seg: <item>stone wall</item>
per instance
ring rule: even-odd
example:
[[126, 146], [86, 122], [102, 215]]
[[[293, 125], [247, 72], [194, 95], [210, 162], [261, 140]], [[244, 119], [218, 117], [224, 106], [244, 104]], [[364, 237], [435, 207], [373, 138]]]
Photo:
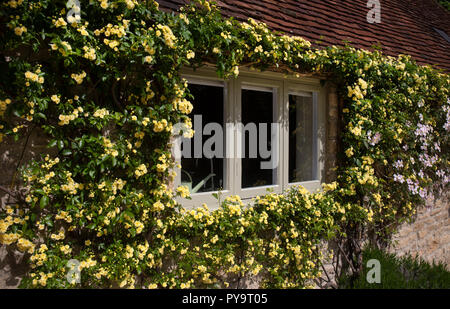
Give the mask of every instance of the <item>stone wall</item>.
[[[23, 137], [15, 143], [11, 138], [7, 138], [0, 143], [0, 207], [16, 202], [2, 189], [8, 190], [16, 188], [16, 184], [20, 182], [19, 175], [17, 167], [24, 164], [32, 159], [45, 152], [48, 141], [42, 132], [32, 127], [29, 127], [23, 131]], [[23, 254], [16, 250], [0, 245], [0, 289], [5, 288], [16, 288], [20, 282], [20, 278], [27, 272], [27, 266], [23, 261]]]
[[415, 256], [417, 255], [429, 262], [436, 261], [441, 261], [446, 263], [450, 271], [450, 195], [448, 192], [435, 200], [430, 199], [425, 207], [418, 211], [415, 222], [403, 224], [394, 239], [394, 244], [391, 251], [399, 255], [403, 255], [409, 253]]
[[[429, 201], [428, 208], [419, 211], [415, 222], [403, 224], [395, 238], [396, 245], [390, 250], [400, 255], [408, 253], [420, 256], [428, 261], [442, 261], [450, 265], [450, 195], [448, 193], [434, 201]], [[17, 167], [24, 164], [46, 150], [47, 141], [41, 131], [29, 127], [21, 140], [15, 142], [8, 138], [0, 144], [0, 186], [6, 189], [13, 187], [18, 181]], [[338, 99], [335, 88], [330, 84], [327, 102], [326, 159], [325, 167], [326, 171], [325, 178], [327, 182], [332, 181], [336, 176], [335, 170], [338, 141]], [[22, 262], [23, 256], [0, 244], [0, 288], [14, 288], [18, 286], [20, 279], [27, 270], [27, 265]], [[14, 202], [0, 188], [0, 206], [4, 208], [4, 204]]]
[[337, 157], [336, 155], [339, 151], [338, 147], [339, 115], [338, 97], [335, 85], [328, 85], [327, 103], [326, 114], [326, 142], [325, 149], [326, 147], [325, 164], [325, 181], [329, 183], [336, 179], [336, 175]]

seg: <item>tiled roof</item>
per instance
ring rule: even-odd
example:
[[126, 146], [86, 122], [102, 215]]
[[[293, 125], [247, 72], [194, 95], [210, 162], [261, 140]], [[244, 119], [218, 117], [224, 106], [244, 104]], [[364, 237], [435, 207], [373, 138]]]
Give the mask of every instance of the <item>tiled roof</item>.
[[[438, 33], [435, 29], [445, 33], [450, 37], [450, 13], [438, 4], [436, 0], [381, 0], [381, 23], [370, 24], [366, 19], [367, 13], [371, 10], [367, 6], [368, 0], [280, 0], [276, 1], [268, 0], [223, 0], [216, 1], [225, 16], [232, 16], [239, 20], [246, 20], [250, 18], [266, 23], [271, 29], [281, 31], [289, 34], [301, 36], [316, 45], [342, 45], [346, 42], [353, 46], [370, 50], [373, 45], [379, 45], [385, 54], [394, 56], [400, 54], [409, 54], [421, 64], [429, 64], [442, 68], [446, 71], [450, 72], [450, 44], [443, 35]], [[186, 1], [183, 0], [157, 0], [162, 9], [175, 10]]]

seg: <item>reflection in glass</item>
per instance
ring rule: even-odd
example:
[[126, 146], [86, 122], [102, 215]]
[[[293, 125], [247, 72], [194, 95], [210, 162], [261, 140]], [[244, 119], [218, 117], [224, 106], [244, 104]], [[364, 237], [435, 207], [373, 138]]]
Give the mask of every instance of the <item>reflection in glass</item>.
[[312, 96], [289, 95], [289, 183], [307, 181], [316, 179], [315, 151], [314, 150], [315, 145], [314, 120], [314, 108]]

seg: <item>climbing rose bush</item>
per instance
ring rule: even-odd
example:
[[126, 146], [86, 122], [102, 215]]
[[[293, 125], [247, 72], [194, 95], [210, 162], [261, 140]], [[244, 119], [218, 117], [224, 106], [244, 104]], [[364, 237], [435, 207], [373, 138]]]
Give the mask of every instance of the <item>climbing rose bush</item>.
[[[329, 238], [374, 233], [386, 240], [399, 223], [410, 218], [427, 197], [449, 187], [448, 132], [450, 128], [449, 76], [428, 66], [419, 66], [409, 56], [387, 57], [378, 51], [371, 52], [347, 47], [314, 48], [308, 41], [269, 30], [266, 25], [250, 19], [243, 23], [222, 17], [218, 9], [208, 1], [195, 1], [175, 14], [160, 11], [155, 1], [111, 0], [80, 1], [80, 19], [67, 14], [66, 1], [50, 0], [37, 1], [11, 0], [1, 4], [0, 85], [0, 140], [17, 140], [38, 129], [49, 138], [48, 151], [22, 167], [20, 182], [11, 184], [24, 187], [26, 191], [9, 192], [14, 201], [0, 212], [0, 242], [25, 253], [31, 269], [20, 286], [32, 288], [115, 287], [146, 288], [238, 287], [244, 278], [259, 276], [262, 287], [281, 288], [306, 287], [321, 274], [320, 242]], [[299, 78], [305, 72], [336, 83], [341, 99], [340, 154], [336, 181], [323, 187], [322, 192], [309, 193], [303, 187], [295, 187], [282, 194], [271, 193], [256, 198], [246, 206], [237, 196], [225, 198], [217, 210], [209, 211], [207, 204], [193, 210], [185, 210], [175, 199], [188, 196], [187, 187], [172, 188], [174, 162], [171, 153], [172, 127], [179, 122], [191, 126], [189, 117], [192, 107], [186, 81], [180, 77], [182, 66], [200, 67], [205, 63], [214, 63], [220, 78], [235, 78], [243, 66], [263, 70], [271, 68]]]

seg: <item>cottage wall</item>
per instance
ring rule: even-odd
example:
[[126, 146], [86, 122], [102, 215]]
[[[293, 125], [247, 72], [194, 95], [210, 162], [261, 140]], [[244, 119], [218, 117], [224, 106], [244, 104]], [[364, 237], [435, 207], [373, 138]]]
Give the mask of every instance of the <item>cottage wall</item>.
[[[398, 234], [394, 237], [395, 244], [390, 250], [400, 255], [408, 253], [420, 256], [428, 261], [442, 261], [450, 265], [450, 212], [449, 193], [428, 202], [428, 207], [419, 211], [416, 220], [412, 223], [406, 223], [401, 226]], [[0, 144], [0, 186], [6, 189], [14, 188], [18, 181], [17, 167], [24, 164], [33, 158], [46, 151], [47, 140], [41, 130], [31, 129], [17, 143], [8, 138]], [[332, 181], [336, 176], [336, 155], [339, 150], [338, 145], [338, 99], [335, 87], [329, 86], [327, 109], [327, 124], [325, 177], [326, 181]], [[27, 272], [27, 266], [23, 261], [23, 255], [0, 244], [0, 288], [17, 288], [21, 277]], [[13, 201], [4, 191], [0, 190], [0, 202], [2, 207]]]
[[414, 256], [417, 255], [429, 262], [436, 261], [441, 261], [446, 263], [450, 271], [450, 195], [447, 193], [435, 200], [431, 199], [427, 202], [427, 206], [419, 210], [416, 219], [413, 223], [407, 223], [403, 224], [394, 239], [394, 245], [391, 250], [400, 255], [408, 253]]

